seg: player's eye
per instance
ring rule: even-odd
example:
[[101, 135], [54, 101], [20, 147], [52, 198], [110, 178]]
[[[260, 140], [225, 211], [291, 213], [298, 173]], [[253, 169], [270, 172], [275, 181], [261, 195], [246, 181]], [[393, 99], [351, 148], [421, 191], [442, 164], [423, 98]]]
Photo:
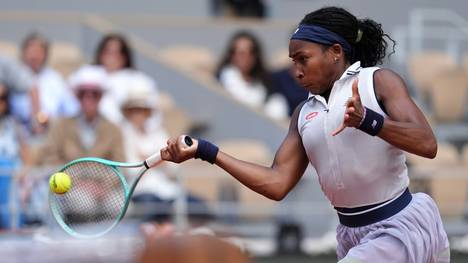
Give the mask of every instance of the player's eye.
[[309, 58], [304, 56], [301, 56], [297, 58], [297, 63], [304, 64], [302, 65], [306, 64]]

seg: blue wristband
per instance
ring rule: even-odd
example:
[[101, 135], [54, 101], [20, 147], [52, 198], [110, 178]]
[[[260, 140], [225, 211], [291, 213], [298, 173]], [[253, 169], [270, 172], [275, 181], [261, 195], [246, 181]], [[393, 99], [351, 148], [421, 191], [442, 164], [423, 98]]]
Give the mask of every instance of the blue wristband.
[[197, 150], [195, 156], [195, 158], [199, 158], [205, 161], [207, 161], [213, 164], [215, 163], [217, 154], [219, 150], [219, 148], [215, 145], [207, 141], [202, 139], [198, 139], [198, 145]]
[[383, 126], [384, 122], [384, 117], [380, 114], [366, 107], [365, 106], [365, 111], [361, 123], [358, 128], [359, 129], [363, 131], [372, 136], [376, 136], [379, 133]]

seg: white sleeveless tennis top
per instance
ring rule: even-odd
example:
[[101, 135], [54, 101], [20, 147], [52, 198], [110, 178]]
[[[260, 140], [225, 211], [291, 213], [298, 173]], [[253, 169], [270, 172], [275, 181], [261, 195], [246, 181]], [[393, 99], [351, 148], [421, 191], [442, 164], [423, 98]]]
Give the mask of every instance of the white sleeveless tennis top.
[[307, 102], [301, 108], [298, 121], [298, 130], [311, 165], [316, 169], [322, 189], [333, 206], [350, 208], [375, 204], [394, 198], [404, 191], [409, 184], [409, 179], [407, 174], [406, 159], [403, 151], [393, 146], [376, 136], [371, 136], [360, 130], [348, 127], [335, 137], [330, 134], [342, 124], [347, 100], [352, 96], [352, 84], [355, 79], [359, 78], [358, 88], [362, 105], [388, 118], [379, 105], [375, 94], [373, 76], [378, 67], [360, 68], [360, 62], [356, 62], [345, 71], [339, 80], [335, 82], [330, 94], [328, 104], [324, 98], [319, 95], [310, 95]]

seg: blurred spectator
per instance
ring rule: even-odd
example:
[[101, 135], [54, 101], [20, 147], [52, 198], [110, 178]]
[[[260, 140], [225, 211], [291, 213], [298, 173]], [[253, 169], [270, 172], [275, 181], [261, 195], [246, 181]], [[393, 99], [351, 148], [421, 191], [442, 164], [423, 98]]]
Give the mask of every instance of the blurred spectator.
[[25, 120], [25, 126], [30, 124], [34, 128], [41, 128], [36, 118], [37, 114], [39, 111], [39, 103], [38, 90], [33, 81], [31, 73], [28, 69], [16, 61], [0, 55], [0, 81], [9, 91], [11, 110], [12, 115], [19, 118], [21, 114], [15, 110], [21, 111], [21, 106], [17, 107], [14, 98], [17, 95], [23, 95], [27, 98], [29, 98], [29, 102], [31, 106], [31, 116]]
[[[161, 114], [157, 106], [157, 94], [151, 80], [140, 74], [134, 74], [129, 81], [129, 90], [128, 95], [121, 107], [125, 120], [122, 125], [126, 157], [128, 162], [139, 162], [147, 158], [167, 145], [166, 143], [169, 137], [166, 131], [161, 125], [160, 118], [156, 116]], [[136, 189], [132, 200], [138, 204], [136, 212], [137, 215], [143, 215], [144, 221], [154, 221], [163, 222], [169, 220], [172, 214], [172, 206], [173, 202], [181, 193], [180, 186], [176, 180], [175, 173], [178, 166], [171, 163], [167, 163], [157, 169], [149, 170], [141, 180]], [[204, 203], [199, 199], [191, 195], [188, 198], [189, 205], [205, 208]], [[207, 213], [206, 209], [201, 213]]]
[[121, 132], [119, 128], [100, 115], [98, 109], [100, 101], [104, 91], [103, 88], [105, 84], [106, 74], [103, 68], [95, 66], [85, 66], [81, 68], [70, 77], [70, 85], [79, 101], [81, 109], [77, 116], [64, 118], [54, 122], [49, 131], [46, 141], [41, 149], [38, 161], [41, 164], [63, 164], [80, 157], [91, 156], [103, 158], [118, 161], [124, 161], [123, 142]]
[[10, 228], [13, 222], [10, 221], [11, 215], [9, 211], [10, 205], [11, 188], [14, 174], [17, 174], [18, 168], [23, 164], [29, 164], [29, 159], [28, 148], [25, 142], [24, 132], [18, 124], [10, 114], [9, 99], [9, 90], [2, 84], [0, 84], [0, 229]]
[[297, 106], [309, 96], [307, 90], [301, 87], [294, 76], [292, 66], [287, 67], [276, 71], [271, 74], [271, 80], [275, 90], [286, 98], [288, 106], [288, 115], [291, 116]]
[[261, 49], [259, 42], [254, 35], [246, 31], [240, 31], [233, 36], [230, 41], [227, 49], [216, 72], [216, 75], [221, 83], [232, 96], [238, 100], [250, 106], [263, 109], [268, 116], [277, 119], [283, 119], [287, 117], [288, 111], [287, 103], [285, 98], [274, 90], [269, 80], [263, 61]]
[[230, 243], [209, 235], [167, 235], [165, 229], [161, 229], [158, 233], [146, 239], [145, 246], [141, 255], [136, 262], [141, 263], [157, 262], [164, 263], [183, 263], [187, 262], [196, 263], [245, 263], [249, 262], [248, 257], [236, 246]]
[[[100, 112], [111, 121], [118, 124], [124, 119], [120, 110], [120, 106], [127, 96], [128, 90], [131, 85], [129, 82], [134, 74], [144, 75], [143, 77], [150, 78], [143, 73], [135, 69], [133, 61], [133, 57], [131, 48], [128, 42], [124, 36], [117, 34], [107, 34], [98, 45], [95, 56], [95, 64], [103, 66], [108, 75], [106, 82], [106, 86], [107, 90], [102, 99], [100, 106]], [[155, 82], [152, 80], [155, 93], [157, 91]]]
[[117, 72], [124, 69], [134, 69], [132, 52], [129, 44], [125, 37], [119, 34], [109, 34], [104, 36], [98, 45], [95, 56], [95, 64], [100, 65], [104, 67], [108, 73], [112, 73]]
[[[166, 142], [169, 137], [163, 127], [155, 120], [154, 115], [159, 115], [156, 105], [157, 101], [157, 93], [155, 92], [154, 85], [150, 80], [136, 73], [128, 83], [130, 84], [128, 96], [122, 105], [122, 111], [125, 118], [122, 127], [126, 157], [127, 162], [139, 162], [145, 159], [162, 148], [166, 146]], [[136, 214], [143, 215], [145, 221], [163, 221], [169, 219], [170, 211], [170, 205], [168, 202], [175, 199], [180, 192], [179, 186], [171, 176], [177, 167], [169, 163], [157, 169], [149, 170], [141, 180], [137, 187], [133, 196], [133, 201], [142, 206], [137, 206]], [[137, 176], [137, 173], [131, 175]]]
[[[45, 37], [37, 33], [31, 33], [23, 40], [21, 58], [25, 66], [31, 71], [34, 83], [37, 84], [39, 101], [39, 111], [34, 120], [46, 126], [50, 118], [54, 119], [58, 117], [75, 115], [79, 111], [79, 106], [76, 100], [60, 75], [54, 70], [46, 65], [49, 48], [49, 43]], [[28, 94], [17, 94], [14, 98], [15, 111], [23, 121], [28, 122], [32, 110]]]
[[249, 17], [262, 18], [266, 16], [266, 6], [262, 0], [212, 0], [211, 3], [212, 11], [215, 16], [225, 15], [228, 16], [245, 17]]

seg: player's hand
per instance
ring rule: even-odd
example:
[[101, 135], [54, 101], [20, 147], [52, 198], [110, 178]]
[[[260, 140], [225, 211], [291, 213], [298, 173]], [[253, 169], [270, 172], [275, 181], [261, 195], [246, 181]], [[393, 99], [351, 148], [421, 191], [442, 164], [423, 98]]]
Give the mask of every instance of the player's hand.
[[163, 148], [160, 152], [161, 154], [161, 158], [166, 161], [172, 161], [170, 162], [180, 163], [195, 157], [196, 152], [198, 145], [198, 140], [192, 139], [193, 143], [190, 147], [185, 143], [185, 139], [186, 135], [182, 135], [177, 138], [172, 138], [167, 141], [167, 147]]
[[358, 89], [358, 78], [353, 82], [352, 89], [352, 97], [347, 101], [346, 106], [343, 123], [332, 133], [332, 136], [335, 136], [342, 132], [346, 127], [358, 127], [360, 124], [363, 117], [364, 111], [361, 101]]

